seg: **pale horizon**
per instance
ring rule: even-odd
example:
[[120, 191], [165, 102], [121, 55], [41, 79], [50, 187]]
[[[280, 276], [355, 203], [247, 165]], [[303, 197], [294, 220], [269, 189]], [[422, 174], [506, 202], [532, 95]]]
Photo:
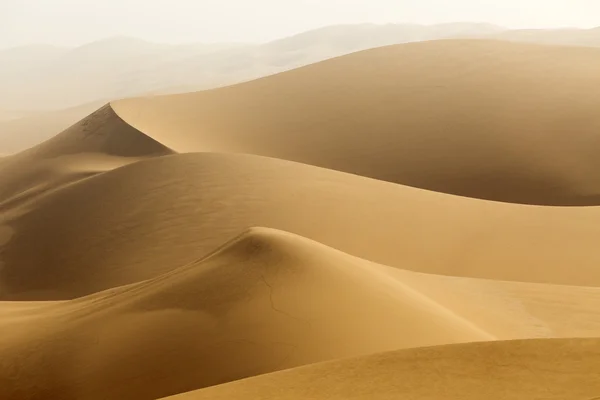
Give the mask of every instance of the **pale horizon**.
[[132, 37], [150, 42], [170, 44], [239, 42], [237, 43], [262, 43], [326, 26], [363, 23], [432, 25], [451, 23], [480, 23], [497, 25], [509, 29], [593, 28], [599, 26], [600, 3], [588, 0], [563, 1], [517, 0], [497, 1], [461, 0], [451, 3], [439, 0], [427, 0], [417, 4], [384, 0], [362, 1], [322, 0], [303, 0], [291, 1], [259, 0], [250, 3], [237, 0], [181, 0], [175, 5], [164, 0], [143, 1], [139, 0], [109, 0], [99, 3], [83, 0], [56, 0], [51, 3], [40, 1], [25, 2], [14, 0], [0, 0], [0, 49], [42, 44], [64, 47], [72, 47], [113, 37]]

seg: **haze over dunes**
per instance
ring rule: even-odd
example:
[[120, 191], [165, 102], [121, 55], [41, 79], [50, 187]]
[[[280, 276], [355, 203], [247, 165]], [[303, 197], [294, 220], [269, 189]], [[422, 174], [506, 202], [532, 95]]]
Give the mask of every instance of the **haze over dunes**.
[[[45, 45], [32, 45], [0, 50], [0, 84], [3, 94], [0, 98], [0, 150], [5, 153], [16, 153], [49, 138], [89, 114], [94, 109], [88, 105], [108, 100], [134, 96], [183, 92], [212, 88], [258, 78], [360, 50], [395, 44], [449, 38], [498, 38], [518, 41], [600, 47], [600, 31], [596, 29], [565, 29], [511, 30], [490, 24], [474, 23], [446, 23], [433, 25], [405, 24], [351, 24], [328, 26], [261, 44], [234, 43], [167, 45], [121, 36], [90, 43], [74, 48]], [[4, 119], [20, 119], [4, 124]]]
[[600, 85], [600, 49], [543, 46], [492, 41], [456, 41], [423, 42], [364, 51], [274, 76], [221, 89], [182, 95], [126, 100], [112, 104], [117, 113], [131, 124], [175, 150], [248, 152], [288, 159], [422, 188], [485, 199], [536, 204], [573, 205], [596, 205], [599, 199], [597, 158], [593, 149], [599, 146], [597, 132], [600, 128], [599, 97], [591, 88]]
[[[593, 89], [600, 84], [600, 49], [520, 43], [485, 39], [452, 39], [393, 45], [358, 52], [247, 82], [205, 91], [113, 101], [31, 149], [0, 158], [0, 400], [53, 399], [69, 400], [234, 399], [521, 399], [592, 400], [600, 395], [600, 256], [597, 251], [600, 218], [597, 156], [600, 99]], [[370, 47], [357, 36], [338, 35], [338, 27], [253, 48], [279, 55], [312, 42], [311, 54], [332, 54], [331, 48]], [[205, 49], [207, 58], [228, 52], [233, 59], [250, 47], [234, 44], [226, 49]], [[159, 63], [154, 44], [137, 43], [140, 59]], [[70, 50], [52, 48], [45, 58], [75, 57]], [[444, 26], [456, 34], [473, 34], [467, 24]], [[170, 61], [186, 68], [180, 52]], [[120, 63], [130, 52], [114, 53]], [[317, 46], [322, 36], [332, 39]]]

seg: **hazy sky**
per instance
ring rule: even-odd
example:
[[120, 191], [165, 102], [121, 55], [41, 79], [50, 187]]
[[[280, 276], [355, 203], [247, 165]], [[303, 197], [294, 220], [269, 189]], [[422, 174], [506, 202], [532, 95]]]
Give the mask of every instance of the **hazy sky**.
[[134, 36], [152, 41], [175, 42], [265, 41], [329, 24], [368, 22], [383, 23], [434, 23], [464, 21], [488, 22], [510, 27], [554, 27], [567, 26], [592, 27], [600, 25], [600, 0], [0, 0], [0, 48], [35, 43], [47, 43], [63, 45], [74, 45], [116, 35]]

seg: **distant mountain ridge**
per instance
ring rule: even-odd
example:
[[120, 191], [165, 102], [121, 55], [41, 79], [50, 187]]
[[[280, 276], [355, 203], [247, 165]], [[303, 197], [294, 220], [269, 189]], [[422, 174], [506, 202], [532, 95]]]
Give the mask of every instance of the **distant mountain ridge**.
[[164, 92], [176, 87], [188, 87], [192, 91], [250, 79], [294, 68], [325, 59], [369, 48], [407, 42], [438, 39], [460, 35], [484, 35], [502, 32], [503, 28], [485, 24], [472, 24], [464, 23], [427, 26], [396, 24], [379, 25], [367, 24], [329, 26], [262, 44], [240, 44], [232, 43], [171, 45], [147, 42], [141, 39], [126, 37], [113, 37], [70, 49], [43, 45], [36, 45], [0, 51], [0, 87], [3, 93], [0, 109], [63, 109], [107, 98], [117, 98], [141, 95], [150, 92]]

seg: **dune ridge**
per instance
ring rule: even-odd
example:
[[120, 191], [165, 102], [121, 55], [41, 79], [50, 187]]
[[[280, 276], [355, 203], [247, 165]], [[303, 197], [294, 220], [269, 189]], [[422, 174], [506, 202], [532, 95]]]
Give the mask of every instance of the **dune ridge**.
[[[252, 229], [204, 259], [155, 279], [69, 302], [61, 302], [45, 307], [42, 314], [33, 309], [32, 316], [16, 322], [8, 320], [12, 333], [0, 341], [0, 398], [21, 399], [35, 398], [88, 399], [124, 398], [132, 399], [150, 399], [264, 373], [319, 361], [404, 347], [491, 339], [490, 335], [410, 289], [361, 265], [361, 261], [293, 235], [266, 229]], [[54, 375], [42, 379], [41, 367], [58, 371], [56, 363], [65, 358], [69, 361]], [[35, 354], [40, 345], [44, 347], [44, 354]], [[147, 377], [158, 380], [150, 385]]]
[[399, 398], [430, 400], [446, 399], [451, 400], [501, 399], [528, 400], [534, 399], [557, 400], [596, 400], [600, 391], [600, 382], [597, 378], [597, 372], [600, 367], [600, 344], [598, 339], [537, 340], [475, 343], [414, 349], [318, 364], [249, 379], [185, 394], [169, 397], [169, 400], [229, 400], [248, 399], [273, 400], [283, 398], [291, 400], [309, 399], [322, 400], [366, 399], [383, 400]]
[[118, 101], [106, 105], [53, 138], [26, 151], [0, 159], [0, 399], [147, 400], [176, 395], [183, 399], [388, 399], [402, 397], [424, 399], [543, 399], [591, 400], [600, 393], [600, 279], [596, 239], [600, 233], [596, 160], [597, 96], [590, 90], [598, 81], [600, 50], [481, 41], [448, 40], [389, 47], [361, 52], [251, 82], [199, 93]]
[[440, 40], [383, 47], [354, 53], [245, 83], [207, 91], [169, 96], [158, 96], [112, 102], [112, 107], [119, 116], [136, 128], [176, 151], [200, 151], [250, 153], [291, 160], [426, 189], [491, 200], [544, 205], [599, 205], [598, 168], [594, 150], [599, 146], [597, 134], [600, 118], [596, 112], [600, 103], [595, 93], [588, 89], [599, 85], [600, 49], [538, 45], [487, 40]]
[[153, 157], [172, 153], [171, 150], [131, 127], [119, 118], [113, 111], [110, 105], [106, 105], [71, 127], [52, 138], [28, 150], [2, 159], [2, 169], [0, 173], [0, 210], [6, 204], [24, 197], [31, 200], [42, 194], [82, 179], [146, 157]]
[[[414, 281], [435, 281], [436, 277], [404, 272], [402, 277], [388, 274], [388, 267], [371, 263], [293, 234], [266, 228], [251, 228], [201, 259], [150, 280], [112, 289], [74, 300], [59, 302], [0, 302], [0, 328], [11, 328], [0, 339], [0, 397], [16, 400], [33, 398], [88, 399], [125, 398], [133, 400], [153, 399], [267, 373], [328, 360], [341, 359], [400, 349], [454, 343], [468, 343], [510, 338], [497, 324], [484, 325], [489, 321], [465, 318], [464, 310], [453, 309], [456, 302], [438, 303], [415, 286]], [[595, 325], [588, 335], [600, 335], [600, 314], [591, 303], [585, 324], [562, 323], [560, 312], [581, 312], [586, 310], [583, 302], [577, 307], [564, 310], [553, 298], [541, 304], [539, 296], [528, 299], [546, 311], [546, 321], [561, 325], [563, 331], [552, 336], [570, 335]], [[600, 289], [593, 289], [564, 288], [600, 304]], [[488, 312], [503, 316], [510, 315], [510, 304], [487, 302]], [[512, 323], [528, 324], [522, 316], [512, 314]], [[447, 295], [455, 293], [452, 288], [446, 288]], [[462, 305], [470, 303], [467, 295]], [[528, 331], [525, 337], [536, 337]]]
[[126, 157], [153, 156], [168, 154], [173, 152], [165, 146], [129, 125], [116, 114], [111, 106], [107, 104], [66, 130], [45, 142], [20, 154], [31, 154], [37, 157], [44, 157], [78, 153], [98, 152], [110, 155]]
[[[5, 286], [2, 300], [38, 300], [36, 292], [42, 291], [47, 300], [64, 300], [155, 276], [200, 257], [249, 226], [265, 226], [292, 232], [372, 261], [397, 267], [431, 273], [494, 279], [593, 286], [598, 284], [596, 247], [598, 208], [561, 208], [524, 206], [489, 202], [426, 191], [293, 162], [250, 155], [200, 153], [172, 155], [147, 159], [88, 178], [42, 196], [24, 213], [7, 214], [2, 225], [17, 233], [3, 247], [4, 268], [0, 272], [0, 278]], [[572, 274], [572, 265], [577, 265], [578, 274]]]

